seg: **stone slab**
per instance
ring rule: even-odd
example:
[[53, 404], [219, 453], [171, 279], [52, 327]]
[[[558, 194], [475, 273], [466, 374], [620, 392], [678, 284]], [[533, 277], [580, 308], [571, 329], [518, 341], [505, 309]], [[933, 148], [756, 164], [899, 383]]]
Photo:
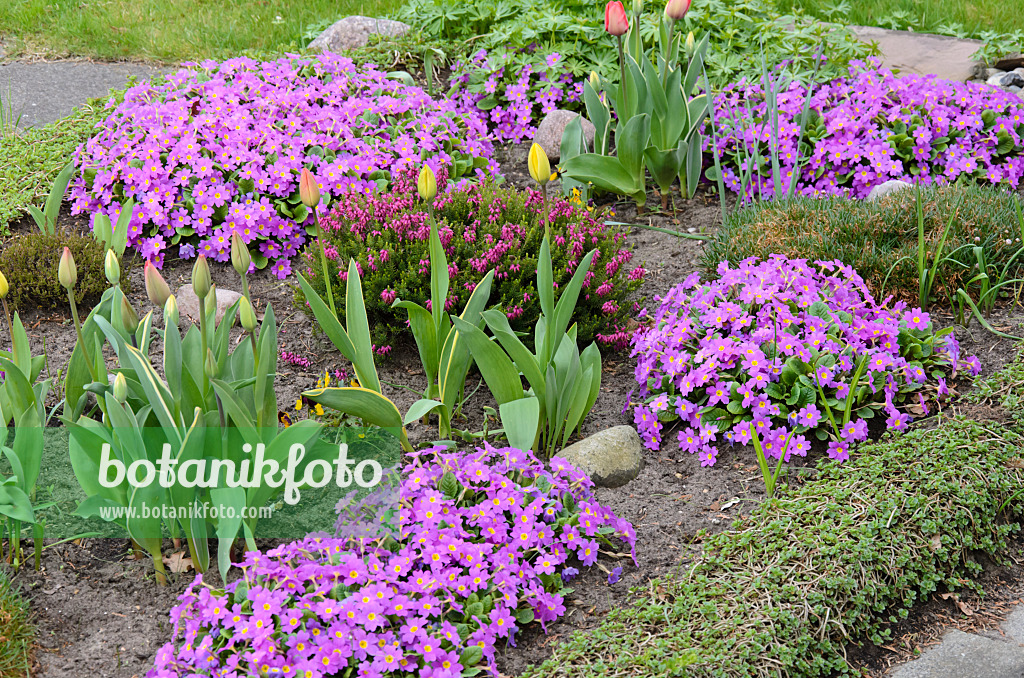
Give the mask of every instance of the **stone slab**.
[[918, 658], [899, 667], [891, 674], [891, 678], [1020, 678], [1024, 675], [1024, 648], [1017, 642], [992, 639], [955, 630], [951, 630], [944, 635], [941, 644], [927, 650]]
[[943, 79], [959, 81], [965, 81], [973, 77], [977, 63], [970, 56], [983, 46], [984, 42], [906, 31], [896, 31], [873, 27], [851, 26], [851, 30], [864, 42], [877, 42], [880, 49], [883, 66], [901, 74], [935, 75]]
[[84, 61], [60, 61], [28, 62], [17, 61], [0, 65], [0, 94], [6, 108], [9, 100], [15, 120], [20, 117], [19, 126], [25, 127], [46, 125], [68, 116], [75, 107], [85, 104], [90, 98], [106, 96], [111, 90], [125, 87], [130, 76], [135, 76], [140, 80], [171, 72], [172, 68], [126, 63], [107, 63]]

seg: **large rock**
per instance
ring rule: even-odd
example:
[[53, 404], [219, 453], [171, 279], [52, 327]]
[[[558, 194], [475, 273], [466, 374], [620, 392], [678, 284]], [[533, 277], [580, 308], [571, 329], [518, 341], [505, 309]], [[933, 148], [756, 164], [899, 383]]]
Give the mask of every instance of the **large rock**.
[[408, 24], [392, 20], [355, 15], [346, 17], [334, 23], [309, 44], [308, 49], [314, 51], [339, 53], [345, 50], [361, 47], [367, 44], [371, 35], [380, 35], [390, 37], [400, 37], [412, 29]]
[[624, 485], [637, 477], [642, 467], [641, 442], [635, 429], [627, 425], [620, 425], [599, 432], [562, 450], [557, 456], [575, 466], [587, 474], [597, 486], [612, 488]]
[[872, 188], [867, 197], [867, 202], [875, 202], [892, 193], [913, 187], [913, 184], [900, 180], [889, 180]]
[[1016, 71], [1012, 71], [994, 75], [988, 78], [987, 84], [1003, 87], [1018, 86], [1024, 86], [1024, 77]]
[[[179, 311], [179, 324], [185, 326], [191, 322], [198, 323], [200, 318], [199, 301], [190, 283], [178, 289], [175, 296]], [[234, 291], [221, 289], [214, 287], [216, 295], [217, 306], [216, 313], [216, 322], [219, 323], [223, 318], [228, 308], [243, 296], [239, 293]]]
[[[560, 158], [560, 147], [564, 131], [568, 124], [581, 114], [563, 109], [557, 109], [547, 114], [538, 127], [534, 141], [542, 147], [550, 160], [555, 161]], [[582, 125], [584, 136], [589, 149], [593, 149], [596, 128], [588, 119], [582, 118]]]

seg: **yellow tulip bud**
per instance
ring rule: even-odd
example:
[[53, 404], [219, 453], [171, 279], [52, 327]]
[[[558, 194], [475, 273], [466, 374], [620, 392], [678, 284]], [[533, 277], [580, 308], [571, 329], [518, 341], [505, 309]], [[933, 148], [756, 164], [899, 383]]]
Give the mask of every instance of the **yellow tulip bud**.
[[120, 403], [125, 403], [127, 396], [127, 383], [123, 373], [119, 372], [115, 378], [113, 385], [113, 394], [116, 400]]
[[417, 182], [418, 193], [423, 200], [430, 201], [437, 195], [437, 187], [436, 178], [429, 166], [424, 165], [420, 171]]
[[112, 249], [107, 251], [105, 258], [104, 265], [105, 274], [108, 281], [111, 285], [116, 285], [119, 283], [121, 272], [120, 265], [113, 250]]
[[590, 72], [589, 80], [591, 87], [597, 92], [600, 88], [600, 77], [595, 70]]
[[58, 279], [61, 286], [70, 291], [75, 285], [77, 281], [77, 270], [73, 256], [69, 248], [65, 247], [59, 263], [58, 272]]
[[689, 32], [686, 39], [684, 47], [686, 53], [688, 57], [692, 57], [694, 53], [695, 47], [695, 40], [693, 32]]
[[192, 273], [192, 279], [193, 289], [199, 299], [204, 299], [210, 292], [212, 284], [210, 270], [206, 259], [204, 255], [199, 255], [194, 265]]
[[550, 180], [551, 174], [551, 170], [549, 160], [543, 148], [535, 142], [531, 147], [528, 158], [528, 169], [533, 179], [542, 185], [546, 184]]
[[251, 304], [247, 298], [242, 297], [239, 302], [239, 316], [242, 327], [249, 333], [254, 333], [258, 326], [257, 318]]
[[9, 287], [8, 282], [5, 276], [0, 272], [0, 299], [5, 299], [9, 291]]

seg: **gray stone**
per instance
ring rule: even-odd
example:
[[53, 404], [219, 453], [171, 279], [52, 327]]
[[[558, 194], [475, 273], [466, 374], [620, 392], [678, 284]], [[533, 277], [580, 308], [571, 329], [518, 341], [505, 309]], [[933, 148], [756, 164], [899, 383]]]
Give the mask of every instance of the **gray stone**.
[[[563, 109], [557, 109], [547, 114], [539, 125], [534, 141], [541, 146], [551, 161], [557, 161], [560, 157], [560, 147], [564, 131], [568, 124], [581, 114]], [[593, 149], [596, 128], [588, 119], [582, 118], [582, 127], [585, 139], [589, 149]]]
[[1007, 636], [1013, 638], [1015, 642], [1024, 644], [1024, 605], [1019, 604], [1014, 607], [1013, 611], [1001, 625], [1001, 629], [1005, 632]]
[[404, 35], [412, 28], [404, 23], [387, 19], [353, 15], [344, 18], [334, 23], [309, 44], [308, 49], [314, 51], [338, 53], [347, 50], [364, 46], [368, 43], [370, 35], [380, 35], [388, 37], [398, 37]]
[[[179, 325], [186, 326], [192, 322], [198, 323], [200, 317], [199, 302], [191, 284], [186, 284], [177, 290], [175, 296], [179, 311]], [[218, 324], [223, 318], [228, 308], [243, 296], [239, 293], [234, 291], [221, 289], [214, 287], [217, 303], [216, 320]]]
[[1000, 75], [994, 75], [987, 80], [987, 84], [1001, 86], [999, 87], [1020, 86], [1024, 86], [1024, 76], [1023, 76], [1015, 71], [1011, 71]]
[[869, 202], [875, 202], [892, 193], [908, 188], [912, 188], [914, 184], [900, 180], [889, 180], [872, 188], [866, 200]]
[[851, 26], [850, 28], [861, 41], [878, 44], [883, 66], [899, 73], [928, 75], [933, 74], [942, 79], [964, 82], [971, 78], [977, 67], [972, 55], [984, 45], [983, 41], [962, 39], [904, 31], [894, 31], [873, 27]]
[[1023, 77], [1024, 77], [1024, 67], [1019, 67], [1014, 69], [1014, 72]]
[[1007, 86], [1007, 91], [1017, 94], [1020, 94], [1023, 90], [1024, 92], [1024, 88], [1017, 86], [1012, 85], [1008, 87]]
[[917, 659], [901, 666], [891, 674], [892, 678], [989, 678], [1020, 678], [1024, 672], [1024, 649], [1018, 643], [992, 639], [964, 633], [953, 629], [945, 634], [940, 645], [927, 650]]
[[620, 425], [599, 432], [562, 450], [558, 456], [588, 474], [597, 486], [613, 488], [624, 485], [637, 477], [642, 467], [641, 442], [635, 429], [627, 425]]
[[984, 71], [983, 79], [987, 80], [997, 75], [1001, 75], [1005, 73], [1005, 71], [999, 69], [991, 68], [985, 68]]

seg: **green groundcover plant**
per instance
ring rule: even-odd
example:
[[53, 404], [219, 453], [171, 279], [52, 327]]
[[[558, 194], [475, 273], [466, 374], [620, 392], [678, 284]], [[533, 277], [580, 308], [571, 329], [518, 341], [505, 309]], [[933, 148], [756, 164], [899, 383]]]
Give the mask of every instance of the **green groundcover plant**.
[[[706, 246], [702, 265], [707, 276], [714, 276], [721, 260], [736, 263], [750, 257], [765, 258], [771, 254], [825, 261], [838, 260], [854, 268], [878, 299], [891, 295], [897, 300], [918, 305], [919, 275], [917, 264], [918, 236], [915, 192], [909, 189], [890, 196], [878, 204], [839, 198], [817, 199], [804, 198], [775, 202], [760, 202], [730, 214], [724, 226]], [[933, 252], [952, 214], [956, 213], [945, 242], [945, 260], [938, 268], [932, 293], [938, 300], [948, 300], [976, 274], [974, 247], [981, 246], [990, 265], [1002, 269], [1023, 245], [1013, 195], [1002, 190], [972, 186], [923, 187], [925, 230], [928, 249]]]
[[29, 605], [18, 593], [5, 574], [0, 573], [0, 637], [3, 641], [0, 645], [0, 676], [22, 676], [27, 675], [26, 667], [30, 665], [29, 654], [33, 640], [33, 630]]
[[654, 581], [635, 605], [612, 610], [603, 624], [558, 646], [550, 660], [525, 672], [526, 677], [681, 675], [696, 677], [812, 676], [854, 675], [844, 656], [847, 643], [866, 640], [879, 645], [890, 637], [890, 626], [907, 616], [909, 609], [935, 591], [968, 588], [982, 567], [972, 556], [978, 552], [994, 555], [1004, 550], [1022, 512], [1021, 502], [1003, 504], [1024, 481], [1020, 460], [1024, 439], [1020, 432], [991, 422], [979, 423], [956, 417], [930, 429], [919, 429], [866, 446], [858, 457], [842, 467], [825, 463], [808, 483], [783, 488], [780, 495], [756, 508], [748, 519], [734, 522], [734, 530], [707, 539], [703, 558], [677, 576]]
[[[437, 197], [434, 206], [451, 280], [445, 308], [450, 312], [461, 312], [474, 288], [492, 268], [495, 281], [489, 302], [505, 312], [514, 331], [530, 331], [541, 310], [536, 287], [537, 253], [544, 235], [542, 195], [488, 184], [454, 189]], [[391, 306], [396, 299], [413, 302], [430, 310], [429, 239], [430, 228], [425, 204], [417, 196], [415, 174], [411, 169], [397, 174], [391, 194], [338, 203], [333, 211], [323, 219], [329, 275], [344, 279], [349, 258], [356, 259], [363, 282], [366, 309], [378, 353], [387, 353], [391, 341], [408, 330], [406, 311]], [[631, 266], [632, 252], [624, 243], [624, 233], [595, 219], [588, 210], [561, 198], [549, 201], [554, 286], [559, 290], [567, 284], [583, 256], [592, 249], [598, 250], [574, 315], [580, 343], [596, 339], [603, 344], [624, 347], [629, 340], [624, 328], [634, 305], [629, 297], [637, 290], [646, 272], [642, 266]], [[319, 247], [314, 244], [303, 253], [304, 276], [323, 298], [326, 294], [319, 259]], [[445, 186], [446, 171], [438, 171], [438, 186]], [[305, 308], [305, 297], [299, 293], [296, 302]]]
[[41, 308], [54, 308], [67, 303], [67, 295], [54, 274], [64, 248], [69, 248], [79, 266], [80, 282], [75, 291], [76, 301], [90, 303], [99, 299], [108, 285], [103, 275], [104, 249], [93, 237], [60, 230], [52, 234], [36, 232], [17, 238], [0, 250], [0, 270], [6, 275], [10, 288], [7, 300], [12, 308], [26, 308], [35, 305]]

